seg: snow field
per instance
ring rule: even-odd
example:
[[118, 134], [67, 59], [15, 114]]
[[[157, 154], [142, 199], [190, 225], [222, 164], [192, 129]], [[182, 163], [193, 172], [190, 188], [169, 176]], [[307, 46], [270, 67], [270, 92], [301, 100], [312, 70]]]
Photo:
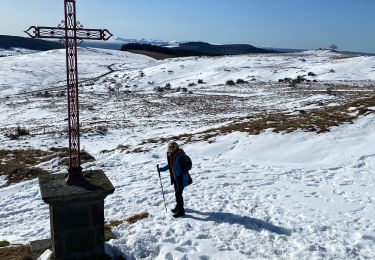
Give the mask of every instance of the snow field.
[[[366, 158], [366, 164], [362, 164], [364, 158], [357, 153], [365, 142], [358, 144], [357, 139], [351, 135], [354, 125], [340, 127], [328, 135], [336, 136], [349, 147], [353, 147], [352, 160], [347, 160], [343, 155], [339, 161], [331, 148], [331, 156], [327, 159], [331, 164], [317, 160], [312, 162], [307, 168], [303, 167], [293, 151], [293, 146], [284, 151], [284, 159], [272, 158], [269, 147], [259, 148], [259, 143], [264, 144], [264, 138], [268, 137], [273, 146], [286, 144], [285, 139], [296, 146], [306, 146], [299, 154], [303, 156], [319, 157], [326, 154], [327, 150], [323, 148], [319, 152], [308, 148], [304, 141], [306, 137], [315, 140], [314, 146], [328, 142], [333, 147], [336, 140], [302, 133], [284, 135], [284, 140], [273, 141], [274, 133], [257, 136], [247, 136], [243, 134], [234, 134], [219, 138], [216, 143], [210, 145], [201, 143], [186, 146], [185, 151], [192, 155], [194, 166], [192, 173], [195, 183], [185, 191], [187, 214], [184, 219], [176, 221], [164, 213], [163, 203], [153, 165], [162, 160], [162, 150], [150, 158], [145, 157], [136, 163], [131, 155], [124, 160], [129, 161], [122, 173], [129, 178], [117, 179], [107, 171], [112, 181], [125, 183], [108, 202], [107, 213], [115, 219], [123, 213], [110, 203], [117, 197], [116, 205], [125, 198], [125, 204], [131, 204], [129, 216], [151, 207], [151, 218], [133, 226], [125, 224], [118, 228], [119, 239], [109, 243], [123, 252], [133, 252], [126, 255], [131, 259], [147, 258], [172, 259], [202, 259], [205, 255], [215, 259], [238, 258], [242, 259], [277, 258], [300, 258], [304, 259], [319, 258], [351, 259], [356, 258], [372, 258], [374, 249], [373, 236], [375, 227], [373, 221], [375, 195], [374, 190], [374, 177], [370, 169], [374, 169], [373, 155]], [[374, 118], [361, 120], [358, 124], [363, 126], [362, 130], [371, 135]], [[267, 162], [252, 157], [251, 151], [243, 151], [246, 146], [252, 146], [258, 155], [267, 158]], [[174, 195], [171, 187], [167, 187], [167, 202], [170, 208], [174, 205]], [[126, 195], [126, 189], [136, 186], [134, 194]], [[168, 176], [163, 176], [164, 185], [169, 182]], [[248, 155], [248, 161], [243, 157], [244, 153]], [[148, 195], [134, 198], [137, 194]], [[273, 166], [268, 160], [276, 162]], [[133, 183], [145, 183], [139, 186]], [[136, 249], [131, 248], [137, 243]]]
[[[255, 115], [263, 111], [280, 111], [294, 113], [301, 109], [324, 107], [363, 96], [373, 91], [375, 57], [346, 57], [326, 51], [313, 51], [300, 54], [266, 55], [250, 55], [215, 58], [189, 58], [158, 61], [139, 55], [121, 52], [92, 49], [80, 49], [80, 78], [90, 80], [81, 87], [82, 115], [85, 130], [98, 125], [108, 127], [109, 132], [104, 135], [88, 131], [82, 134], [82, 146], [96, 157], [96, 162], [83, 165], [84, 170], [100, 168], [104, 170], [115, 186], [117, 191], [106, 199], [105, 216], [107, 221], [121, 220], [146, 211], [150, 213], [150, 217], [131, 225], [125, 222], [113, 230], [115, 238], [107, 243], [107, 252], [112, 255], [122, 254], [129, 259], [369, 259], [375, 258], [375, 225], [373, 221], [375, 196], [375, 156], [374, 133], [375, 117], [371, 115], [357, 119], [354, 124], [332, 128], [332, 132], [321, 134], [301, 132], [275, 134], [268, 130], [256, 136], [236, 132], [216, 138], [213, 143], [199, 141], [182, 146], [193, 160], [192, 176], [194, 183], [185, 190], [186, 217], [174, 220], [170, 212], [165, 213], [156, 164], [165, 164], [166, 144], [157, 143], [142, 147], [147, 149], [140, 153], [119, 149], [104, 153], [100, 151], [114, 149], [121, 144], [135, 148], [144, 140], [187, 133], [191, 134], [236, 120], [243, 115]], [[36, 98], [25, 95], [13, 96], [18, 93], [33, 90], [43, 90], [53, 86], [63, 86], [65, 74], [60, 72], [64, 65], [63, 49], [49, 52], [0, 58], [0, 95], [4, 102], [0, 106], [0, 118], [4, 123], [0, 133], [1, 149], [29, 148], [48, 149], [53, 146], [67, 146], [66, 137], [61, 132], [66, 124], [65, 98]], [[41, 199], [36, 179], [0, 189], [0, 238], [17, 244], [50, 237], [48, 207]], [[323, 85], [307, 85], [294, 90], [286, 86], [277, 85], [278, 79], [306, 74], [312, 70]], [[154, 94], [154, 88], [171, 82], [173, 88], [195, 82], [201, 78], [206, 83], [192, 88], [194, 94], [190, 96], [172, 92]], [[34, 136], [15, 141], [10, 140], [3, 135], [17, 125], [28, 126]], [[168, 208], [174, 207], [174, 191], [165, 172], [162, 176]], [[109, 86], [115, 88], [116, 84], [127, 85], [133, 94], [111, 97], [108, 91]], [[249, 80], [256, 79], [256, 83], [233, 87], [222, 86], [228, 80], [239, 78]], [[54, 160], [39, 166], [54, 172], [64, 172]], [[324, 84], [333, 85], [340, 94], [335, 96], [326, 94]], [[109, 72], [109, 66], [115, 71], [105, 76], [98, 77]], [[0, 177], [0, 188], [5, 180]]]

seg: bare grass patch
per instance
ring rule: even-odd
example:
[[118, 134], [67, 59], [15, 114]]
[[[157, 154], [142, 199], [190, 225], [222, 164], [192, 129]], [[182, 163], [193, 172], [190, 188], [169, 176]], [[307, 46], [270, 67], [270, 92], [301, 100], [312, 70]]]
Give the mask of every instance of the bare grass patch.
[[138, 214], [128, 218], [127, 221], [129, 224], [133, 224], [141, 220], [145, 219], [149, 217], [149, 213], [147, 212], [139, 214]]
[[[28, 149], [6, 150], [0, 150], [0, 176], [5, 176], [6, 183], [5, 186], [10, 186], [10, 185], [33, 179], [50, 174], [49, 172], [45, 170], [38, 167], [37, 166], [43, 162], [47, 162], [55, 158], [62, 158], [60, 162], [61, 165], [69, 165], [69, 148], [52, 148], [46, 151], [35, 149]], [[82, 163], [91, 162], [95, 161], [95, 158], [85, 151], [81, 151], [81, 157]]]
[[331, 128], [346, 123], [351, 123], [360, 116], [375, 113], [375, 111], [369, 108], [375, 106], [375, 97], [371, 97], [348, 102], [337, 106], [313, 109], [305, 111], [301, 109], [298, 113], [276, 112], [267, 112], [251, 117], [245, 117], [226, 125], [211, 129], [195, 134], [184, 134], [176, 136], [164, 137], [156, 139], [148, 139], [143, 141], [140, 145], [159, 143], [165, 143], [175, 139], [186, 143], [194, 141], [202, 141], [213, 142], [215, 137], [232, 133], [233, 132], [245, 132], [253, 135], [257, 135], [267, 129], [272, 129], [272, 131], [277, 133], [284, 132], [290, 133], [299, 130], [319, 133], [329, 132]]
[[0, 259], [3, 260], [32, 260], [35, 258], [33, 258], [31, 253], [29, 247], [24, 245], [11, 245], [4, 247], [0, 247]]

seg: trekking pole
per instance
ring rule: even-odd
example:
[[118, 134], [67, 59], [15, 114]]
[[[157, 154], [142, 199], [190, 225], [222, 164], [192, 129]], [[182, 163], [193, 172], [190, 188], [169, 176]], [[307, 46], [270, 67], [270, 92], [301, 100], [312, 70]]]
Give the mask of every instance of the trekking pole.
[[160, 165], [157, 165], [157, 169], [159, 176], [161, 186], [163, 197], [165, 207], [166, 211], [167, 214], [167, 209], [165, 199], [164, 193], [163, 186], [162, 182], [161, 177], [159, 166]]

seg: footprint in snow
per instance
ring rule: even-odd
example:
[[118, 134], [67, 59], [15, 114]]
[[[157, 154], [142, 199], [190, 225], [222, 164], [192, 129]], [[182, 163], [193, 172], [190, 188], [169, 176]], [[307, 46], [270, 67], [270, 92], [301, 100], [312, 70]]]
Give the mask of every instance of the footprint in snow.
[[151, 157], [155, 159], [159, 159], [161, 157], [159, 155], [155, 154], [154, 153]]
[[363, 234], [362, 239], [367, 240], [371, 240], [369, 241], [375, 242], [375, 236], [365, 235], [364, 236]]
[[174, 259], [172, 254], [171, 253], [167, 253], [165, 256], [165, 259], [168, 260], [173, 260]]
[[192, 239], [191, 241], [190, 239], [180, 244], [182, 246], [192, 246]]
[[176, 246], [178, 247], [175, 247], [175, 251], [176, 250], [183, 253], [187, 253], [188, 251], [189, 250], [180, 246]]

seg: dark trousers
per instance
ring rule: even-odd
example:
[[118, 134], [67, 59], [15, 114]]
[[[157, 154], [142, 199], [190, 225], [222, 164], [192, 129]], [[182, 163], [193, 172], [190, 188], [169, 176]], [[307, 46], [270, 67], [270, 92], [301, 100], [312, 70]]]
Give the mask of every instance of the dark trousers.
[[176, 207], [178, 211], [184, 211], [184, 206], [183, 193], [183, 189], [177, 189], [176, 185], [174, 185], [176, 201]]

